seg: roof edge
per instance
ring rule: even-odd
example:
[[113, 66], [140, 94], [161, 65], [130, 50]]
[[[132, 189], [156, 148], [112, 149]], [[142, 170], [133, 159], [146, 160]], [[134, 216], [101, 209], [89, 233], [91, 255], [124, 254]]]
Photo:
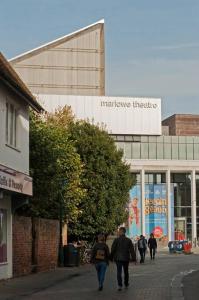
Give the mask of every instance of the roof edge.
[[80, 29], [66, 35], [56, 39], [50, 42], [44, 44], [38, 47], [34, 48], [31, 50], [27, 51], [12, 58], [8, 60], [11, 63], [18, 59], [22, 58], [22, 57], [35, 52], [36, 51], [40, 50], [45, 47], [52, 45], [68, 37], [68, 38], [73, 36], [74, 35], [84, 31], [90, 28], [99, 24], [103, 24], [105, 23], [104, 19], [102, 19], [94, 23]]

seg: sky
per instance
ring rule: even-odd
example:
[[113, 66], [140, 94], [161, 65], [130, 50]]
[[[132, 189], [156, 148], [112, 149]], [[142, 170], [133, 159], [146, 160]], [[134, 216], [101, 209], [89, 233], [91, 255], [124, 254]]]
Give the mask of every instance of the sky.
[[199, 114], [199, 0], [75, 0], [1, 0], [0, 19], [0, 50], [8, 59], [86, 26], [104, 18], [105, 23], [106, 89], [106, 95], [113, 96], [152, 97], [160, 97], [162, 101], [162, 114], [163, 118], [176, 113], [189, 113]]

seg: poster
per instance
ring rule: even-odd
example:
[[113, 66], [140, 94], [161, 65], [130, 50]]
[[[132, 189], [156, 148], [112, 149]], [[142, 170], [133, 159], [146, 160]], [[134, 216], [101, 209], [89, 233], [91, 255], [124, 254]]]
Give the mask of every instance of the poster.
[[135, 185], [130, 191], [130, 197], [128, 209], [128, 219], [127, 234], [130, 238], [134, 238], [135, 239], [139, 237], [141, 233], [141, 190], [141, 186], [139, 185]]
[[145, 229], [146, 237], [149, 237], [152, 232], [156, 238], [160, 239], [167, 238], [168, 231], [167, 216], [167, 205], [166, 188], [166, 184], [146, 184], [145, 187]]

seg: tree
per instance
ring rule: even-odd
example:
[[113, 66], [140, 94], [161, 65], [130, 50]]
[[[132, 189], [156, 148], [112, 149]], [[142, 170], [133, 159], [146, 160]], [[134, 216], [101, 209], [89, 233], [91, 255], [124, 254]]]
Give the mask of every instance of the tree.
[[75, 143], [77, 151], [80, 156], [84, 166], [84, 169], [82, 175], [82, 185], [87, 192], [86, 196], [79, 205], [79, 207], [82, 212], [77, 221], [70, 224], [69, 230], [74, 234], [85, 238], [89, 238], [95, 235], [99, 232], [113, 232], [121, 223], [125, 222], [127, 217], [126, 212], [126, 207], [129, 200], [129, 191], [133, 184], [133, 178], [130, 172], [129, 166], [122, 160], [123, 152], [117, 149], [113, 139], [109, 136], [107, 132], [97, 126], [92, 125], [86, 122], [77, 122], [70, 125], [70, 136]]
[[[78, 206], [85, 194], [83, 189], [81, 186], [81, 180], [82, 166], [80, 157], [76, 151], [73, 142], [69, 137], [67, 128], [52, 121], [52, 119], [50, 115], [46, 117], [37, 115], [35, 113], [31, 113], [30, 124], [30, 173], [33, 179], [34, 194], [29, 207], [29, 214], [33, 216], [37, 216], [49, 218], [59, 218], [60, 211], [60, 207], [62, 207], [62, 212], [64, 217], [68, 222], [72, 221], [76, 221], [80, 212]], [[68, 123], [72, 122], [72, 116], [67, 109], [67, 114], [65, 110], [65, 118], [68, 118]]]

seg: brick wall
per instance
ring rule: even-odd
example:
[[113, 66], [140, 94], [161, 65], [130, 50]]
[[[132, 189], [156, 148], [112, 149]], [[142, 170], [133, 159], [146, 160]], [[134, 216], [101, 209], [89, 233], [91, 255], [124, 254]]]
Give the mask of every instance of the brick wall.
[[54, 268], [56, 268], [58, 260], [59, 240], [59, 221], [54, 220], [40, 219], [36, 219], [33, 226], [36, 234], [35, 237], [35, 260], [38, 272], [48, 270]]
[[188, 115], [182, 114], [176, 114], [162, 121], [162, 125], [165, 126], [169, 126], [169, 135], [173, 135], [190, 136], [199, 136], [199, 115], [192, 115], [186, 114]]
[[58, 259], [59, 235], [59, 221], [55, 220], [51, 220], [36, 218], [32, 219], [27, 217], [18, 216], [16, 214], [13, 218], [13, 276], [19, 276], [31, 273], [33, 271], [38, 271], [38, 272], [56, 268]]
[[31, 272], [32, 268], [31, 264], [32, 258], [32, 227], [31, 218], [24, 217], [18, 216], [13, 216], [13, 272], [14, 276], [25, 275], [23, 274], [28, 274]]

